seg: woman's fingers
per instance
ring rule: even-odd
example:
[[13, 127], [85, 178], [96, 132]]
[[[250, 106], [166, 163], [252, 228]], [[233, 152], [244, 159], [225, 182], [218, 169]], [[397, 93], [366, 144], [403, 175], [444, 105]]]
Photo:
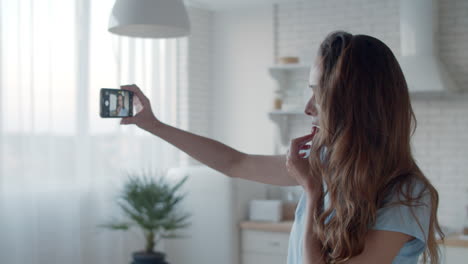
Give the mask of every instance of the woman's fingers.
[[306, 143], [310, 142], [318, 132], [318, 128], [316, 127], [315, 126], [313, 130], [310, 134], [300, 137], [296, 138], [291, 141], [290, 147], [291, 151], [295, 152], [296, 153], [300, 150], [306, 149], [310, 149], [311, 147], [311, 145], [307, 145]]
[[290, 145], [291, 149], [291, 151], [295, 151], [299, 150], [302, 146], [303, 145], [308, 142], [311, 141], [314, 135], [313, 133], [307, 135], [297, 138], [296, 138], [292, 140]]
[[134, 113], [138, 113], [143, 110], [143, 106], [141, 102], [138, 98], [139, 97], [135, 97], [133, 102], [134, 104], [134, 111], [135, 109]]
[[301, 145], [311, 141], [315, 135], [316, 135], [318, 131], [317, 127], [314, 127], [313, 132], [309, 134], [295, 139], [292, 141], [297, 144], [301, 144]]
[[301, 149], [310, 149], [311, 147], [311, 145], [307, 144], [302, 146], [301, 145]]
[[293, 140], [293, 142], [298, 143], [305, 143], [311, 140], [315, 134], [316, 133], [312, 133], [304, 136], [300, 137], [299, 137]]
[[129, 84], [127, 85], [120, 85], [121, 89], [128, 90], [137, 94], [142, 94], [142, 92], [137, 85], [133, 84]]
[[131, 117], [125, 117], [121, 119], [120, 124], [125, 124], [123, 125], [128, 124], [132, 124], [131, 119]]
[[143, 105], [145, 105], [150, 102], [149, 101], [148, 99], [137, 85], [134, 84], [130, 85], [120, 85], [121, 89], [127, 90], [133, 92], [138, 98]]

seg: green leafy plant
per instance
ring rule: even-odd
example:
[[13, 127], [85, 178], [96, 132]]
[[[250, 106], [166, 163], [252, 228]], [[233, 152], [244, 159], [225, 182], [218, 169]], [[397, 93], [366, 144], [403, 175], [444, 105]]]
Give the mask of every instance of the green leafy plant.
[[122, 190], [118, 196], [117, 201], [118, 205], [124, 213], [127, 219], [123, 221], [114, 220], [99, 226], [113, 230], [128, 230], [134, 226], [142, 230], [146, 241], [145, 253], [152, 254], [157, 243], [163, 238], [172, 238], [183, 237], [174, 234], [174, 231], [191, 225], [187, 220], [191, 215], [187, 213], [178, 212], [178, 204], [184, 199], [185, 195], [177, 195], [176, 192], [187, 181], [188, 175], [174, 185], [169, 184], [167, 180], [162, 176], [158, 178], [142, 173], [142, 175], [130, 174]]

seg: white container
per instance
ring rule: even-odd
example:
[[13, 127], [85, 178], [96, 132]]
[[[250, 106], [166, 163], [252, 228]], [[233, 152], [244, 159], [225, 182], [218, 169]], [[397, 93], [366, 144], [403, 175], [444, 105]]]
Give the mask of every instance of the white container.
[[249, 220], [254, 221], [261, 221], [280, 222], [282, 217], [282, 200], [251, 200], [249, 208]]

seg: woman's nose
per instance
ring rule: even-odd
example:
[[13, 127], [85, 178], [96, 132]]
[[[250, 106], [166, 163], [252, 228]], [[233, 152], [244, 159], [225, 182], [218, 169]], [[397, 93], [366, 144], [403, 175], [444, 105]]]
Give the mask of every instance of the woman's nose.
[[317, 114], [316, 108], [312, 106], [313, 107], [307, 107], [305, 110], [305, 114], [312, 116], [317, 116], [318, 112]]
[[306, 115], [315, 116], [319, 115], [317, 109], [315, 105], [315, 101], [313, 97], [308, 101], [308, 102], [306, 106], [305, 111], [304, 111]]

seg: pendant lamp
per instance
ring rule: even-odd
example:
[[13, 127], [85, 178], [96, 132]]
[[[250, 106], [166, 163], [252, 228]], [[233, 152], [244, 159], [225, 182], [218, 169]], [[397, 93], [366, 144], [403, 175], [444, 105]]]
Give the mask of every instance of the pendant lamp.
[[152, 38], [171, 38], [187, 36], [190, 32], [190, 25], [186, 9], [182, 0], [116, 0], [110, 17], [108, 30], [112, 33], [129, 37]]

